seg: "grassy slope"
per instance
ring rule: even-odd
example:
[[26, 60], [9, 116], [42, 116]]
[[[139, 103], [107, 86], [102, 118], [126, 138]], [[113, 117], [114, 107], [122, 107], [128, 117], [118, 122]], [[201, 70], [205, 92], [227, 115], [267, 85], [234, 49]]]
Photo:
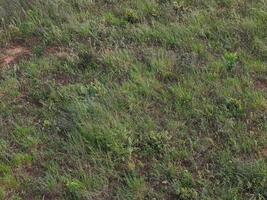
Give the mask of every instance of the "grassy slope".
[[[0, 199], [202, 199], [267, 199], [267, 167], [266, 162], [267, 146], [266, 102], [267, 48], [267, 2], [263, 0], [135, 0], [64, 0], [36, 1], [31, 5], [19, 5], [18, 1], [10, 1], [0, 0], [1, 12], [5, 16], [0, 25], [0, 42], [3, 48], [13, 43], [30, 46], [33, 55], [30, 59], [21, 61], [12, 67], [0, 67]], [[54, 46], [64, 48], [68, 56], [61, 56], [45, 53], [46, 49]]]

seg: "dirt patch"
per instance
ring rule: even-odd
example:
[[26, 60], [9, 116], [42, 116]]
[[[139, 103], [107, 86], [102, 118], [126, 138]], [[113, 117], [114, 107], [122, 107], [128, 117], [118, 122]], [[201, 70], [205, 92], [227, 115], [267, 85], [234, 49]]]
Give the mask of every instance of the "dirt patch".
[[267, 92], [267, 79], [259, 79], [255, 81], [254, 84], [256, 89], [261, 90], [265, 92]]
[[71, 77], [67, 76], [69, 75], [63, 74], [58, 74], [55, 76], [55, 80], [58, 86], [59, 85], [69, 85], [67, 84], [71, 83]]
[[50, 47], [46, 49], [44, 53], [45, 56], [53, 55], [60, 58], [64, 58], [73, 57], [74, 55], [72, 51], [71, 53], [71, 50], [67, 48], [61, 47]]
[[265, 157], [267, 158], [267, 147], [263, 149], [262, 148], [261, 154]]
[[[32, 46], [27, 46], [16, 44], [14, 44], [10, 46], [5, 48], [0, 48], [0, 67], [4, 67], [10, 65], [12, 65], [18, 62], [23, 59], [29, 58], [32, 54], [31, 49]], [[74, 54], [70, 49], [62, 47], [48, 47], [44, 52], [44, 56], [54, 55], [55, 56], [59, 58], [63, 58], [74, 57]]]
[[31, 54], [29, 49], [25, 47], [19, 46], [13, 46], [8, 48], [0, 50], [0, 66], [5, 66], [13, 64], [19, 61], [20, 59], [29, 57], [30, 55]]

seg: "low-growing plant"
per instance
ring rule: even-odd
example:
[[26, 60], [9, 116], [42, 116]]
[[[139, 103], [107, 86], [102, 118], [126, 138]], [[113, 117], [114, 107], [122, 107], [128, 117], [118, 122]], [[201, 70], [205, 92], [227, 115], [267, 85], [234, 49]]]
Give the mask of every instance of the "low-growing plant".
[[238, 60], [238, 57], [236, 53], [226, 52], [224, 55], [224, 60], [225, 66], [227, 71], [231, 71], [236, 65]]

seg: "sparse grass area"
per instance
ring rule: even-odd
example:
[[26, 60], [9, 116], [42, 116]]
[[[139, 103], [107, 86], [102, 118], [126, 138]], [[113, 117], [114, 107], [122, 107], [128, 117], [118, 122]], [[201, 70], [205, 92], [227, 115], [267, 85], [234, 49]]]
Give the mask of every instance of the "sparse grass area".
[[172, 199], [191, 200], [195, 199], [254, 200], [267, 200], [267, 6], [266, 0], [59, 0], [38, 0], [32, 1], [0, 0], [0, 54], [10, 46], [21, 46], [32, 52], [25, 58], [17, 59], [15, 63], [0, 66], [0, 199], [45, 199], [49, 200], [64, 199], [76, 200], [91, 199]]

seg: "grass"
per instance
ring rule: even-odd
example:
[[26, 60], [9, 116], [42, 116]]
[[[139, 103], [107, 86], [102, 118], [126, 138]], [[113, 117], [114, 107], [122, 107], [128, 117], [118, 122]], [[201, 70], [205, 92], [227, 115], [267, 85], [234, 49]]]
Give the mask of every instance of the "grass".
[[10, 1], [0, 0], [0, 52], [11, 46], [18, 45], [30, 49], [31, 55], [12, 64], [0, 66], [0, 199], [179, 199], [183, 200], [200, 199], [245, 199], [262, 200], [267, 198], [267, 103], [266, 98], [267, 78], [267, 3], [263, 0], [245, 1], [227, 0], [135, 0], [90, 0], [24, 1], [14, 0]]

